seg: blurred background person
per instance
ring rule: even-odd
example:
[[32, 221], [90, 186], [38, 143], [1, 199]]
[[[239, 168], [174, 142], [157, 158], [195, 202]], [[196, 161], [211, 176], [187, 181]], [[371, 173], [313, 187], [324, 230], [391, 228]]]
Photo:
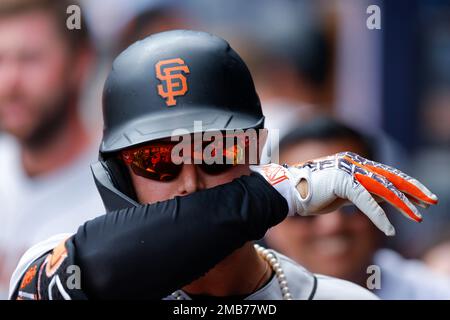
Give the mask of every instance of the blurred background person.
[[196, 29], [194, 20], [181, 9], [172, 1], [166, 1], [164, 2], [157, 2], [150, 6], [150, 5], [141, 10], [133, 17], [128, 21], [120, 32], [116, 46], [117, 48], [117, 54], [123, 51], [130, 45], [138, 40], [143, 39], [154, 33], [178, 29]]
[[[368, 265], [380, 266], [380, 288], [372, 291], [383, 299], [450, 299], [450, 278], [440, 277], [419, 261], [406, 260], [396, 252], [389, 249], [384, 249], [383, 236], [355, 206], [346, 206], [327, 216], [289, 218], [268, 231], [265, 240], [268, 245], [290, 257], [314, 272], [334, 276], [354, 282], [366, 287], [366, 281], [372, 273], [367, 272]], [[280, 144], [280, 160], [284, 163], [291, 163], [329, 155], [344, 151], [355, 152], [367, 158], [376, 160], [371, 145], [371, 140], [352, 129], [330, 118], [321, 117], [301, 126], [286, 135]]]
[[98, 143], [84, 124], [79, 107], [81, 94], [94, 59], [94, 50], [90, 42], [87, 27], [83, 22], [80, 30], [70, 30], [66, 27], [67, 9], [75, 1], [27, 0], [1, 0], [0, 5], [0, 130], [4, 133], [0, 139], [0, 298], [5, 298], [10, 276], [19, 258], [27, 247], [56, 233], [65, 232], [74, 232], [81, 223], [104, 212], [103, 206], [94, 184], [88, 165], [97, 158]]
[[441, 274], [445, 276], [450, 277], [450, 233], [448, 232], [440, 237], [442, 238], [429, 248], [423, 255], [423, 260], [428, 266], [430, 268], [436, 273]]

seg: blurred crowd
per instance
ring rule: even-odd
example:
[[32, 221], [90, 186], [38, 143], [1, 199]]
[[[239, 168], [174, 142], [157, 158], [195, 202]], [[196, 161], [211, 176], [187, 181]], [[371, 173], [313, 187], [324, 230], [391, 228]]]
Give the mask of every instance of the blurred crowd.
[[[292, 0], [135, 0], [84, 0], [79, 2], [81, 9], [81, 29], [67, 30], [67, 7], [76, 1], [48, 0], [1, 0], [0, 5], [0, 298], [5, 298], [11, 273], [26, 248], [56, 233], [74, 232], [84, 221], [105, 213], [88, 165], [96, 160], [102, 131], [101, 98], [103, 84], [114, 57], [132, 43], [154, 33], [174, 29], [192, 29], [210, 32], [226, 39], [249, 66], [266, 116], [266, 127], [281, 140], [276, 149], [280, 162], [291, 163], [347, 150], [396, 167], [421, 180], [439, 197], [440, 204], [424, 212], [424, 223], [416, 224], [401, 217], [388, 206], [384, 206], [397, 230], [397, 236], [391, 239], [384, 238], [355, 207], [346, 207], [329, 215], [311, 218], [291, 218], [269, 231], [264, 241], [269, 246], [289, 256], [312, 271], [346, 279], [366, 286], [367, 266], [381, 266], [381, 288], [373, 290], [379, 297], [390, 299], [450, 299], [450, 1], [440, 1]], [[367, 7], [373, 3], [381, 8], [381, 30], [367, 28]]]

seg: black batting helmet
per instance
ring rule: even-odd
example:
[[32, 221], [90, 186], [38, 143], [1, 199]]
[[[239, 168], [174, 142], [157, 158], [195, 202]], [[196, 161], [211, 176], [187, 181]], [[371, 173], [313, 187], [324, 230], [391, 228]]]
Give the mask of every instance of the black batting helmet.
[[242, 129], [263, 127], [264, 120], [259, 99], [250, 73], [244, 62], [225, 40], [205, 32], [182, 30], [176, 30], [155, 34], [133, 44], [120, 54], [113, 63], [112, 69], [105, 83], [103, 94], [103, 107], [104, 129], [100, 150], [99, 162], [91, 166], [97, 186], [106, 208], [109, 211], [137, 204], [130, 180], [121, 162], [112, 157], [117, 151], [150, 141], [170, 137], [175, 129], [183, 129], [190, 133], [194, 133], [194, 121], [202, 121], [202, 131]]

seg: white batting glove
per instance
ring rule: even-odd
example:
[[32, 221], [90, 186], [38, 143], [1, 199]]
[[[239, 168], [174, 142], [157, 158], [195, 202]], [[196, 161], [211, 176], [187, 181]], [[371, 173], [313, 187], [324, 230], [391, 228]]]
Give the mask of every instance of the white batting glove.
[[395, 206], [404, 216], [414, 221], [419, 222], [423, 219], [417, 209], [411, 202], [425, 208], [438, 202], [437, 197], [418, 181], [397, 169], [364, 158], [352, 152], [342, 152], [328, 157], [312, 160], [305, 163], [291, 166], [272, 164], [257, 166], [249, 166], [252, 171], [260, 173], [288, 202], [290, 216], [297, 214], [303, 216], [317, 215], [333, 211], [349, 201], [353, 203], [382, 231], [387, 235], [392, 236], [396, 231], [377, 202], [384, 200]]

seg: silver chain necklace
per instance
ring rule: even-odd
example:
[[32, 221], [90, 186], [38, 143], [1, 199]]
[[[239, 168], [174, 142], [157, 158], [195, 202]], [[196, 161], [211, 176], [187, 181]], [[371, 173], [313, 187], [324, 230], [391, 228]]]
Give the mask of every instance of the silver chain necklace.
[[[291, 296], [286, 277], [282, 268], [280, 264], [277, 260], [275, 256], [267, 249], [257, 244], [254, 244], [255, 249], [260, 256], [269, 263], [273, 271], [274, 271], [279, 284], [283, 299], [284, 300], [292, 300], [292, 296]], [[185, 297], [181, 294], [180, 289], [172, 293], [172, 295], [176, 300], [185, 300]]]

